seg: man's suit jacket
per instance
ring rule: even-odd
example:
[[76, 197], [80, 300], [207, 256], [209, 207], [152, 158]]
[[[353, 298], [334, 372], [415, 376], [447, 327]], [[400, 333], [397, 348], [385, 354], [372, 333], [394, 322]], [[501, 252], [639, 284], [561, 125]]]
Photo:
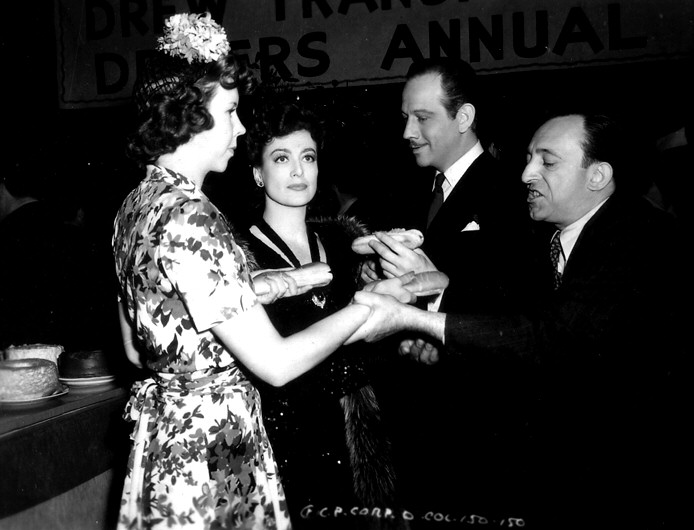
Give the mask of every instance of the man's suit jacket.
[[[536, 369], [540, 399], [531, 421], [541, 496], [546, 505], [535, 508], [548, 527], [577, 528], [647, 528], [676, 523], [683, 507], [684, 490], [671, 487], [691, 472], [691, 458], [686, 447], [685, 419], [691, 414], [681, 407], [692, 400], [685, 386], [691, 386], [690, 347], [685, 341], [684, 330], [691, 326], [691, 273], [683, 270], [682, 236], [673, 218], [643, 200], [614, 194], [585, 225], [568, 260], [559, 290], [547, 294], [535, 309], [514, 316], [448, 314], [446, 324], [446, 348], [463, 356], [473, 350], [501, 359], [521, 359]], [[550, 278], [549, 239], [545, 240], [544, 272]]]
[[[514, 483], [527, 462], [523, 456], [528, 439], [525, 412], [535, 395], [527, 367], [513, 359], [500, 364], [496, 359], [471, 354], [463, 358], [443, 353], [441, 363], [427, 366], [398, 357], [389, 365], [386, 379], [387, 391], [382, 401], [384, 416], [392, 425], [393, 446], [399, 459], [399, 477], [406, 495], [405, 506], [414, 512], [433, 511], [441, 514], [453, 510], [501, 518], [506, 514], [519, 515], [522, 507]], [[441, 311], [471, 312], [510, 311], [528, 297], [521, 294], [532, 289], [530, 258], [530, 222], [524, 190], [520, 177], [509, 172], [486, 151], [474, 161], [446, 199], [427, 230], [425, 226], [431, 180], [417, 205], [419, 225], [425, 236], [423, 249], [439, 269], [450, 276], [450, 284], [441, 303]], [[412, 466], [412, 455], [422, 450], [422, 440], [411, 431], [413, 418], [429, 426], [445, 444], [445, 454], [434, 466]]]
[[420, 222], [425, 238], [422, 248], [439, 270], [449, 275], [450, 283], [441, 305], [441, 311], [476, 311], [511, 306], [527, 291], [527, 275], [531, 272], [529, 246], [531, 227], [526, 200], [526, 193], [519, 174], [514, 175], [486, 151], [475, 160], [452, 190], [427, 229], [425, 225], [429, 202], [422, 200]]

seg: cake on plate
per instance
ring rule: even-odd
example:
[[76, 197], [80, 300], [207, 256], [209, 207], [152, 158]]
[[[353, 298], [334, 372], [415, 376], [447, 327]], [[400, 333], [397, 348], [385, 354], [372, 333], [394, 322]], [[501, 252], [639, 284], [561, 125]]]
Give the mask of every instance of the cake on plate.
[[61, 377], [71, 379], [101, 377], [112, 375], [109, 366], [107, 356], [103, 350], [84, 350], [82, 351], [65, 352], [59, 359], [59, 371]]
[[61, 388], [58, 378], [57, 365], [50, 360], [38, 358], [28, 358], [26, 359], [15, 359], [0, 361], [0, 400], [12, 401], [17, 400], [29, 400], [51, 395]]
[[14, 360], [34, 358], [50, 360], [57, 365], [59, 356], [65, 351], [62, 345], [42, 344], [34, 344], [12, 345], [5, 349], [5, 360]]

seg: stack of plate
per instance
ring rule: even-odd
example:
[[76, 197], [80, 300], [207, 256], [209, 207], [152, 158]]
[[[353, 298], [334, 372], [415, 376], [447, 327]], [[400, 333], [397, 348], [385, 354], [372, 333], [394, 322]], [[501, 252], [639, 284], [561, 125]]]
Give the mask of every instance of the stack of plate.
[[104, 351], [100, 350], [85, 350], [81, 351], [67, 352], [60, 357], [59, 364], [60, 381], [74, 388], [94, 387], [107, 384], [115, 380], [115, 376], [110, 371], [107, 357]]

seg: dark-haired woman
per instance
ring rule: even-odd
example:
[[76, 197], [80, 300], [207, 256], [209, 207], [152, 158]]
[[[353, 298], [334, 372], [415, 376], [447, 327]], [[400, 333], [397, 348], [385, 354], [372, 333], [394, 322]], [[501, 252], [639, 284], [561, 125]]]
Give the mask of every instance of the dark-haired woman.
[[[314, 368], [280, 389], [260, 383], [264, 419], [278, 463], [294, 524], [298, 528], [324, 528], [325, 520], [314, 515], [325, 509], [331, 514], [350, 511], [355, 507], [377, 513], [395, 509], [394, 478], [390, 463], [390, 446], [381, 426], [380, 410], [369, 381], [368, 362], [373, 356], [366, 349], [376, 347], [362, 342], [346, 346]], [[295, 296], [281, 298], [266, 308], [270, 319], [282, 335], [291, 335], [348, 305], [358, 286], [361, 257], [351, 250], [351, 240], [366, 233], [366, 227], [353, 218], [346, 217], [307, 219], [308, 207], [316, 195], [318, 184], [318, 160], [325, 132], [318, 116], [301, 103], [277, 101], [259, 105], [245, 138], [255, 183], [263, 190], [263, 213], [251, 227], [246, 239], [260, 269], [294, 268], [314, 262], [328, 263], [334, 278], [329, 284]], [[331, 519], [329, 528], [359, 528], [376, 525], [378, 518], [356, 517], [352, 513]]]
[[[239, 92], [247, 79], [235, 58], [227, 53], [200, 64], [160, 53], [161, 61], [149, 65], [150, 78], [140, 83], [136, 94], [144, 109], [137, 133], [130, 142], [130, 153], [146, 166], [146, 178], [126, 197], [114, 223], [113, 249], [120, 290], [121, 328], [128, 358], [152, 371], [150, 377], [136, 384], [125, 415], [136, 423], [119, 519], [120, 528], [188, 527], [193, 528], [286, 528], [290, 526], [285, 498], [263, 422], [259, 393], [249, 380], [249, 374], [272, 385], [283, 385], [318, 364], [346, 340], [366, 318], [368, 311], [364, 306], [351, 305], [299, 333], [284, 338], [275, 330], [260, 302], [270, 301], [288, 289], [296, 293], [296, 284], [289, 278], [275, 277], [267, 280], [269, 293], [260, 299], [255, 293], [244, 252], [236, 242], [226, 220], [200, 189], [209, 171], [224, 172], [237, 146], [237, 138], [246, 131], [238, 116]], [[188, 27], [200, 25], [199, 17], [182, 20]], [[175, 39], [184, 33], [167, 22]]]

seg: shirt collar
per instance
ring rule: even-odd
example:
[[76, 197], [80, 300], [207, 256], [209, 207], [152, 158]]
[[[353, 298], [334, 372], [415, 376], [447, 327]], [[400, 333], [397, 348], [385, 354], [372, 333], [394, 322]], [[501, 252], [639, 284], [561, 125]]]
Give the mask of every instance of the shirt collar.
[[465, 173], [472, 164], [484, 151], [480, 142], [478, 140], [475, 145], [470, 149], [447, 169], [444, 173], [446, 178], [443, 184], [444, 200], [446, 199], [450, 192], [460, 180]]
[[582, 230], [586, 224], [607, 200], [606, 198], [589, 211], [582, 217], [562, 230], [559, 235], [565, 259], [568, 261], [570, 255]]

